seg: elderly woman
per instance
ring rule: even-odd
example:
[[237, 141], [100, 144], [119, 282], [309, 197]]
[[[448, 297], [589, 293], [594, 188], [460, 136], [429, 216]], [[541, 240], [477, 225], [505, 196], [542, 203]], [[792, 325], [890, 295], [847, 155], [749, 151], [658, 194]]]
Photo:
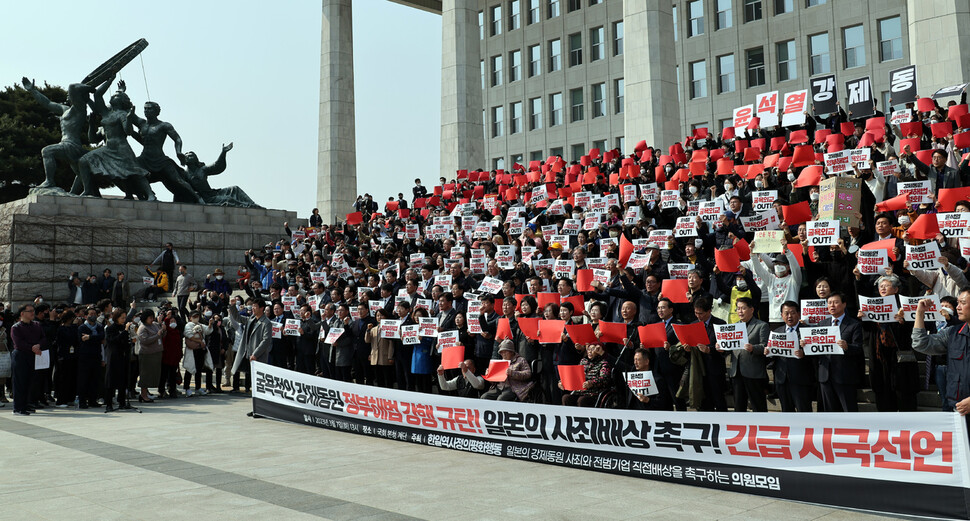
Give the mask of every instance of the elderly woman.
[[506, 401], [524, 401], [535, 384], [531, 368], [525, 358], [518, 354], [514, 344], [511, 340], [507, 339], [501, 342], [498, 349], [502, 359], [510, 362], [507, 370], [507, 377], [505, 381], [493, 384], [492, 388], [482, 395], [483, 399]]
[[[602, 344], [595, 343], [586, 345], [586, 355], [580, 363], [584, 367], [585, 379], [582, 390], [576, 391], [563, 395], [562, 400], [563, 405], [586, 407], [595, 407], [599, 394], [609, 390], [613, 387], [612, 370], [612, 365], [604, 356], [604, 350]], [[561, 381], [559, 385], [563, 390]]]
[[154, 310], [146, 310], [141, 316], [141, 325], [138, 329], [137, 335], [139, 368], [139, 378], [140, 390], [139, 403], [150, 403], [154, 401], [148, 394], [148, 389], [153, 387], [158, 388], [160, 384], [160, 375], [164, 348], [161, 341], [167, 333], [166, 329], [156, 322]]

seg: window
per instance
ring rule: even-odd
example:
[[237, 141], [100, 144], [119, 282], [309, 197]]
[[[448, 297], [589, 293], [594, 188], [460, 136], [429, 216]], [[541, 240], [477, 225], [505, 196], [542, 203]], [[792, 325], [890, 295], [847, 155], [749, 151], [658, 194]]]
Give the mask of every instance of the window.
[[541, 149], [536, 151], [531, 151], [529, 154], [529, 158], [530, 162], [533, 161], [540, 161], [544, 160]]
[[615, 147], [621, 151], [625, 150], [625, 141], [623, 136], [620, 136], [615, 139]]
[[480, 69], [482, 85], [482, 89], [486, 89], [486, 75], [485, 64], [484, 60], [480, 60]]
[[706, 64], [704, 60], [690, 63], [690, 99], [707, 97], [706, 82]]
[[491, 69], [492, 73], [491, 80], [491, 85], [493, 87], [502, 85], [502, 70], [503, 64], [501, 55], [491, 57]]
[[563, 157], [563, 147], [554, 147], [550, 148], [550, 156], [557, 157]]
[[502, 106], [492, 107], [492, 138], [503, 136], [503, 128], [504, 110]]
[[831, 72], [829, 53], [829, 40], [827, 32], [809, 36], [810, 70], [810, 74], [813, 75]]
[[582, 5], [582, 0], [567, 0], [567, 12], [572, 12], [581, 9]]
[[563, 124], [563, 101], [561, 92], [549, 95], [550, 115], [549, 126], [555, 126]]
[[746, 51], [747, 75], [747, 88], [765, 85], [765, 70], [764, 53], [763, 48], [754, 48]]
[[846, 69], [863, 66], [866, 64], [865, 53], [864, 33], [862, 24], [843, 29], [844, 59]]
[[521, 163], [523, 160], [523, 156], [520, 152], [519, 154], [512, 154], [510, 158], [510, 162], [515, 163]]
[[614, 80], [614, 109], [615, 113], [619, 114], [624, 112], [624, 80], [622, 78]]
[[569, 51], [569, 66], [571, 67], [581, 65], [583, 61], [582, 37], [581, 33], [575, 33], [568, 36]]
[[572, 144], [571, 147], [571, 161], [579, 161], [582, 156], [586, 155], [587, 151], [584, 144]]
[[521, 80], [521, 50], [516, 50], [509, 53], [510, 64], [509, 75], [509, 82], [512, 82]]
[[691, 37], [704, 34], [704, 23], [703, 0], [693, 0], [688, 3], [688, 16], [689, 20], [688, 29], [688, 37]]
[[589, 0], [589, 5], [592, 6], [599, 4], [600, 4], [604, 1], [602, 0]]
[[623, 21], [614, 22], [613, 27], [613, 56], [623, 55]]
[[796, 54], [796, 47], [793, 39], [786, 42], [780, 42], [776, 44], [777, 64], [777, 78], [779, 82], [795, 79], [797, 77]]
[[880, 45], [880, 61], [886, 61], [902, 59], [903, 55], [900, 17], [899, 16], [878, 21]]
[[715, 30], [730, 28], [733, 24], [732, 15], [732, 0], [716, 0], [716, 19], [715, 21], [716, 25]]
[[502, 19], [501, 5], [497, 5], [492, 7], [491, 8], [491, 19], [490, 35], [495, 36], [502, 33], [501, 17]]
[[515, 134], [522, 132], [522, 102], [514, 102], [510, 104], [510, 115], [509, 134]]
[[548, 18], [552, 18], [560, 16], [560, 0], [548, 0]]
[[827, 3], [827, 0], [806, 0], [806, 7], [811, 7], [821, 5]]
[[592, 142], [591, 148], [595, 149], [599, 149], [601, 152], [601, 154], [607, 150], [607, 144], [606, 146], [607, 141], [605, 139], [601, 140], [596, 140]]
[[529, 48], [529, 77], [538, 76], [541, 72], [541, 49], [540, 45], [534, 45]]
[[746, 23], [762, 19], [762, 0], [744, 0], [744, 22]]
[[529, 25], [537, 23], [541, 20], [541, 13], [540, 0], [528, 0], [528, 17], [527, 22]]
[[731, 127], [733, 127], [733, 118], [725, 118], [727, 119], [723, 119], [719, 120], [718, 125], [718, 129], [722, 131], [726, 128]]
[[678, 14], [677, 7], [675, 4], [672, 8], [672, 17], [674, 37], [674, 41], [678, 41]]
[[504, 169], [505, 167], [505, 162], [504, 158], [494, 158], [492, 162], [493, 162], [493, 169], [496, 170]]
[[485, 37], [484, 20], [484, 12], [480, 11], [478, 13], [478, 17], [480, 33], [480, 39], [484, 39]]
[[542, 129], [542, 99], [538, 97], [529, 100], [530, 122], [530, 130]]
[[736, 91], [735, 72], [735, 59], [733, 54], [717, 57], [718, 69], [718, 93], [724, 93]]
[[775, 15], [778, 15], [792, 12], [794, 9], [793, 0], [775, 0], [774, 4], [775, 11]]
[[590, 61], [592, 62], [605, 58], [604, 42], [605, 38], [605, 31], [604, 27], [598, 27], [596, 28], [590, 29]]
[[509, 12], [508, 31], [516, 30], [520, 28], [520, 11], [519, 0], [511, 0], [509, 4]]
[[561, 61], [561, 43], [559, 39], [556, 39], [549, 42], [549, 72], [553, 72], [561, 70], [562, 66]]
[[584, 120], [584, 108], [583, 89], [581, 88], [570, 89], [569, 93], [571, 109], [571, 113], [570, 122], [575, 122]]
[[605, 83], [599, 83], [591, 86], [592, 110], [592, 118], [602, 117], [606, 115], [606, 94]]

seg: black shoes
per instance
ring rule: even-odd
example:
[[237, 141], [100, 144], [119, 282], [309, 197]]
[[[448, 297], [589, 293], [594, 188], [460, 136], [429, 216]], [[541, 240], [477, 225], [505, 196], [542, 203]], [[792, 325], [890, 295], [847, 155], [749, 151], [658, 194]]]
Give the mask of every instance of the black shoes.
[[29, 416], [31, 412], [14, 410], [13, 413], [14, 415]]

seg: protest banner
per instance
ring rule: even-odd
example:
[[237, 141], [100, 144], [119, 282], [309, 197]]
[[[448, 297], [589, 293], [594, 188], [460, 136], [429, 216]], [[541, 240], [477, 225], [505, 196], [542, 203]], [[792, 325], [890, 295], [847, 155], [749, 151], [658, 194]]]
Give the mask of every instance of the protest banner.
[[913, 270], [931, 270], [943, 267], [939, 260], [940, 254], [939, 244], [935, 241], [931, 241], [923, 244], [917, 245], [905, 244], [906, 254], [906, 260], [908, 264], [908, 269]]
[[857, 265], [860, 271], [864, 275], [882, 275], [886, 274], [886, 270], [889, 266], [888, 251], [883, 249], [867, 250], [860, 250], [856, 252], [857, 260]]
[[402, 325], [400, 329], [401, 334], [402, 345], [415, 345], [420, 343], [420, 325], [416, 324], [410, 325]]
[[801, 310], [801, 317], [806, 324], [812, 325], [816, 325], [829, 316], [826, 299], [803, 299], [800, 304]]
[[837, 220], [826, 220], [824, 221], [810, 221], [806, 223], [808, 243], [811, 246], [837, 246], [840, 233], [840, 222]]
[[745, 344], [749, 344], [746, 324], [742, 322], [728, 324], [722, 324], [714, 325], [716, 339], [719, 348], [724, 351], [733, 350], [745, 350]]
[[386, 319], [380, 321], [380, 338], [399, 339], [401, 338], [401, 332], [400, 330], [402, 322], [401, 320], [394, 320]]
[[776, 356], [790, 358], [797, 358], [795, 352], [800, 348], [797, 333], [791, 332], [770, 332], [767, 347], [767, 356]]
[[283, 330], [283, 334], [286, 336], [300, 336], [299, 330], [302, 322], [298, 319], [286, 319]]
[[884, 297], [867, 297], [859, 295], [860, 310], [862, 314], [861, 321], [866, 322], [889, 323], [896, 322], [896, 314], [899, 310], [897, 302], [896, 296], [892, 295]]
[[[340, 327], [332, 327], [326, 334], [324, 341], [325, 344], [334, 344], [345, 331], [345, 329]], [[326, 331], [322, 328], [321, 328], [321, 334]]]
[[668, 265], [668, 272], [671, 279], [686, 279], [688, 275], [691, 270], [695, 269], [695, 265], [690, 263], [672, 263]]
[[783, 253], [783, 247], [781, 242], [784, 238], [784, 231], [773, 230], [775, 231], [759, 231], [755, 232], [755, 236], [751, 251], [752, 254], [772, 253]]
[[922, 300], [929, 300], [930, 306], [924, 310], [924, 321], [927, 323], [933, 323], [944, 320], [939, 312], [940, 304], [940, 297], [934, 294], [932, 295], [924, 295], [911, 297], [899, 295], [900, 303], [900, 310], [902, 311], [904, 320], [908, 322], [914, 322], [918, 304]]
[[932, 203], [932, 195], [930, 181], [916, 181], [902, 182], [898, 183], [898, 193], [907, 195], [907, 200], [908, 204], [925, 204]]
[[762, 191], [755, 191], [751, 193], [752, 201], [752, 208], [754, 212], [759, 213], [773, 209], [773, 205], [776, 200], [778, 200], [778, 190], [764, 190]]
[[800, 340], [806, 344], [802, 348], [805, 355], [815, 356], [820, 355], [844, 355], [844, 350], [837, 344], [841, 339], [841, 332], [839, 326], [813, 326], [799, 328]]
[[[742, 413], [651, 411], [648, 419], [642, 411], [570, 407], [513, 402], [475, 400], [445, 395], [418, 393], [336, 381], [253, 362], [253, 411], [256, 416], [422, 445], [603, 472], [791, 500], [900, 515], [966, 519], [970, 513], [964, 497], [970, 481], [966, 425], [961, 416], [945, 412], [774, 414]], [[670, 437], [669, 428], [676, 426], [681, 435]], [[914, 496], [932, 501], [914, 501]]]
[[674, 234], [675, 238], [690, 237], [698, 237], [696, 220], [692, 217], [688, 216], [683, 217], [678, 217], [675, 225]]
[[818, 220], [837, 220], [847, 227], [860, 227], [861, 180], [851, 177], [833, 177], [820, 182], [820, 194], [818, 208]]
[[637, 372], [624, 372], [624, 378], [629, 388], [635, 395], [644, 396], [650, 396], [659, 394], [659, 389], [653, 376], [653, 371], [639, 371]]
[[939, 230], [948, 239], [953, 238], [966, 237], [970, 236], [970, 212], [951, 212], [947, 213], [940, 213], [936, 214]]
[[282, 339], [282, 334], [283, 324], [276, 322], [271, 322], [271, 334], [272, 338]]

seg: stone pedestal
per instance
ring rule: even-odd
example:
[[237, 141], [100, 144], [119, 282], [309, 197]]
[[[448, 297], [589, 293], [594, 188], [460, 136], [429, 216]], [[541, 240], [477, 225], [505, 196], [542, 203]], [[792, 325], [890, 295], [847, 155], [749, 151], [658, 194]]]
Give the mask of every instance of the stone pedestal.
[[485, 167], [484, 130], [482, 116], [482, 100], [480, 58], [480, 44], [478, 21], [479, 2], [475, 0], [445, 0], [442, 4], [442, 67], [440, 176], [453, 179], [458, 169], [475, 169]]
[[296, 213], [279, 210], [233, 208], [162, 202], [151, 202], [106, 198], [101, 199], [57, 196], [31, 195], [24, 199], [0, 205], [0, 301], [16, 306], [42, 294], [48, 302], [61, 302], [68, 298], [68, 277], [76, 271], [82, 278], [92, 274], [100, 275], [105, 268], [126, 273], [133, 292], [143, 287], [144, 266], [152, 262], [166, 242], [172, 242], [181, 260], [200, 282], [217, 268], [225, 269], [227, 280], [235, 280], [237, 268], [243, 263], [243, 252], [250, 248], [258, 248], [284, 237], [283, 223], [288, 221], [294, 227], [298, 225]]

